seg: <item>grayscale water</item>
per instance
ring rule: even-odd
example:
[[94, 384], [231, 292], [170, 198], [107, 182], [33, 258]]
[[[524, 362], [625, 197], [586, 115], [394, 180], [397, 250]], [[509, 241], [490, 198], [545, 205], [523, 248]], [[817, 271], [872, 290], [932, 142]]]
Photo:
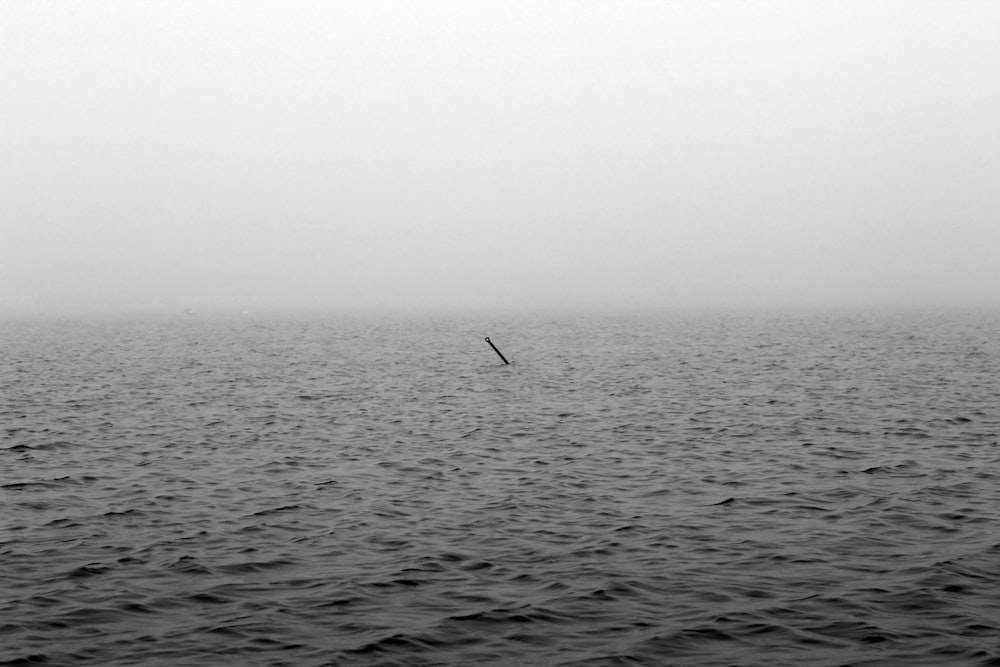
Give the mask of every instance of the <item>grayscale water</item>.
[[[2, 664], [97, 665], [1000, 665], [1000, 314], [951, 314], [445, 320], [47, 322], [1, 324], [0, 379], [0, 643]], [[482, 339], [488, 335], [514, 363], [505, 367]]]

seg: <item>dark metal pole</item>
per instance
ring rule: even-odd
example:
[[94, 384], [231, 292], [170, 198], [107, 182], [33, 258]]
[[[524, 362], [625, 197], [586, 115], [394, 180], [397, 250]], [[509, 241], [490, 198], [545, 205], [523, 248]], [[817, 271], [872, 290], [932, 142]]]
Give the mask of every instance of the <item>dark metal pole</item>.
[[488, 336], [485, 340], [493, 349], [503, 361], [506, 365], [510, 363], [493, 343]]

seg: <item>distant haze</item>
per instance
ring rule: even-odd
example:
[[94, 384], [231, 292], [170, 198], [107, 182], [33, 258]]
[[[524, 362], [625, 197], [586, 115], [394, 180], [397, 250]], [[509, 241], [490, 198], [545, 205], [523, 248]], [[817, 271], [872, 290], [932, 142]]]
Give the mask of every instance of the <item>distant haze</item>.
[[1000, 306], [1000, 2], [680, 2], [540, 1], [304, 2], [152, 1], [34, 2], [8, 0], [0, 4], [0, 315], [368, 310], [655, 309], [744, 306]]

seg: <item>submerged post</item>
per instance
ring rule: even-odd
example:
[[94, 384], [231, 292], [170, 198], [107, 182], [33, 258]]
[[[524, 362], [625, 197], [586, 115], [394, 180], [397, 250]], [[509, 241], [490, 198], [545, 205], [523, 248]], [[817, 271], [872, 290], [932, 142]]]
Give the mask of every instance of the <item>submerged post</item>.
[[509, 362], [499, 350], [492, 342], [489, 337], [486, 337], [485, 340], [493, 349], [501, 359], [504, 363], [509, 365]]

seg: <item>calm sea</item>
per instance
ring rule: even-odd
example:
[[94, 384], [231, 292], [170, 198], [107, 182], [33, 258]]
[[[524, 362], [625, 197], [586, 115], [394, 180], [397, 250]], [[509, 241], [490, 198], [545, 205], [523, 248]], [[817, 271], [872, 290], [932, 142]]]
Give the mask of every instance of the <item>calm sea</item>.
[[[382, 665], [1000, 665], [1000, 313], [913, 313], [482, 320], [462, 319], [269, 321], [188, 319], [175, 321], [3, 323], [0, 333], [0, 664], [258, 666]], [[482, 339], [487, 335], [513, 363], [506, 367]]]

